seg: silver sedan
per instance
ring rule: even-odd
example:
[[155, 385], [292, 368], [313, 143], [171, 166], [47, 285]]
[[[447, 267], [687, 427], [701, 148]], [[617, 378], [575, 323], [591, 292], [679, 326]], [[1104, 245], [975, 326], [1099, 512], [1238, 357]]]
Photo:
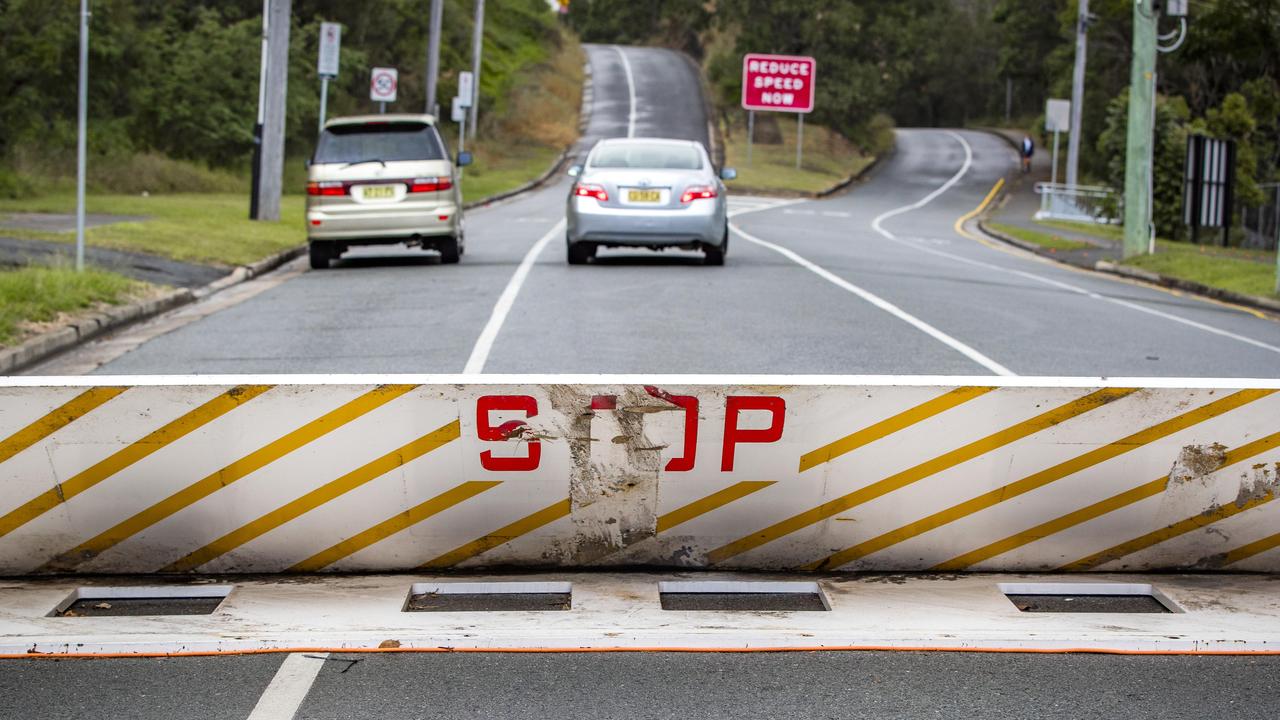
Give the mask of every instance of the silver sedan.
[[584, 165], [573, 165], [568, 174], [577, 177], [567, 201], [567, 255], [569, 264], [583, 264], [594, 256], [598, 247], [644, 247], [652, 249], [678, 248], [704, 251], [706, 265], [723, 265], [728, 248], [726, 190], [722, 180], [736, 178], [736, 172], [728, 167], [717, 173], [702, 145], [695, 141], [629, 138], [602, 140], [590, 152]]

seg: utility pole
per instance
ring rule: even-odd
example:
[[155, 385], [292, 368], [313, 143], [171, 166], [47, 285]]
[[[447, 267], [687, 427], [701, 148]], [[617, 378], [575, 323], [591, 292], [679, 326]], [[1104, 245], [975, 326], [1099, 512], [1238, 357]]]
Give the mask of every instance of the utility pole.
[[437, 89], [439, 69], [439, 59], [440, 39], [442, 27], [443, 0], [432, 0], [430, 12], [428, 53], [427, 54], [426, 100], [425, 113], [439, 116], [437, 101]]
[[77, 155], [76, 208], [76, 246], [75, 267], [76, 271], [83, 271], [85, 250], [85, 191], [87, 167], [87, 109], [89, 22], [90, 15], [88, 0], [81, 0], [79, 39]]
[[478, 100], [480, 92], [481, 68], [481, 62], [483, 43], [484, 15], [484, 0], [476, 0], [475, 5], [472, 70], [474, 79], [472, 103], [469, 110], [470, 116], [470, 132], [473, 140], [476, 136], [476, 131], [478, 127]]
[[1071, 129], [1070, 129], [1066, 177], [1066, 184], [1073, 187], [1078, 185], [1078, 171], [1081, 139], [1083, 135], [1082, 128], [1082, 112], [1084, 101], [1084, 86], [1087, 57], [1087, 36], [1090, 19], [1089, 8], [1089, 0], [1078, 0], [1079, 6], [1077, 26], [1075, 58], [1073, 76]]
[[1128, 258], [1148, 252], [1152, 231], [1152, 152], [1154, 145], [1155, 76], [1157, 51], [1158, 16], [1152, 0], [1134, 0], [1133, 41], [1126, 158], [1123, 258]]
[[267, 71], [269, 58], [268, 51], [269, 46], [268, 41], [270, 18], [270, 0], [263, 0], [258, 104], [253, 136], [253, 149], [251, 175], [250, 220], [256, 220], [259, 216], [259, 201], [262, 164], [262, 139], [265, 114]]
[[291, 0], [268, 0], [267, 63], [264, 87], [260, 92], [265, 102], [259, 111], [262, 118], [261, 165], [257, 196], [256, 220], [279, 221], [283, 176], [284, 148]]

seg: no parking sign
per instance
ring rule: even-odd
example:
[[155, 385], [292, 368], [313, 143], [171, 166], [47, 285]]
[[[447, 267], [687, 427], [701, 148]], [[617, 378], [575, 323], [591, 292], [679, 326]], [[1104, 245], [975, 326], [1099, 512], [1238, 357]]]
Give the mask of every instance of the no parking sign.
[[372, 69], [370, 89], [370, 99], [376, 102], [393, 102], [397, 99], [398, 71], [394, 68], [384, 68], [380, 67]]

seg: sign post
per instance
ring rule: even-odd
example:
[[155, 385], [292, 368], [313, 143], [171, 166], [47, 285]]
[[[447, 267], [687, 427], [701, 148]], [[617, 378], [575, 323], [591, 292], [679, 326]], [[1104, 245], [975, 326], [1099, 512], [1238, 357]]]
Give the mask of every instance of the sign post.
[[[458, 80], [458, 95], [453, 98], [451, 117], [453, 121], [459, 123], [459, 143], [458, 147], [459, 153], [465, 150], [465, 142], [467, 131], [468, 110], [473, 106], [474, 92], [474, 76], [472, 72], [464, 71], [459, 73]], [[463, 173], [463, 168], [458, 168], [458, 176], [460, 181]]]
[[319, 114], [319, 130], [323, 131], [326, 118], [328, 84], [330, 79], [338, 77], [339, 63], [341, 25], [337, 23], [323, 22], [321, 26], [317, 70], [321, 80], [321, 90]]
[[89, 33], [89, 11], [88, 0], [81, 0], [79, 44], [77, 143], [76, 217], [76, 244], [75, 267], [76, 271], [84, 271], [85, 239], [85, 196], [86, 174], [88, 55]]
[[1050, 99], [1046, 103], [1046, 130], [1052, 131], [1054, 139], [1052, 162], [1051, 182], [1057, 184], [1057, 175], [1060, 133], [1071, 131], [1072, 104], [1070, 100]]
[[376, 67], [372, 69], [370, 88], [370, 99], [380, 104], [380, 113], [386, 113], [386, 103], [395, 101], [397, 97], [398, 79], [398, 71], [394, 68]]
[[742, 105], [749, 113], [748, 163], [749, 163], [754, 133], [754, 112], [758, 110], [774, 112], [789, 112], [798, 114], [796, 168], [801, 168], [803, 153], [803, 119], [805, 114], [812, 112], [814, 105], [814, 81], [816, 74], [816, 61], [813, 57], [758, 54], [746, 54], [743, 59]]

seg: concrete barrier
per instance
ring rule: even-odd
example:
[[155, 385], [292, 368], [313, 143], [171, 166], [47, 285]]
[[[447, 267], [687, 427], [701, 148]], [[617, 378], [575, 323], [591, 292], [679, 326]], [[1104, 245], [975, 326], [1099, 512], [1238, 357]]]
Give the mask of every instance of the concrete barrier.
[[405, 571], [506, 566], [581, 567], [632, 565], [780, 570], [1280, 570], [1280, 381], [873, 377], [239, 376], [131, 378], [5, 378], [0, 390], [0, 573]]

